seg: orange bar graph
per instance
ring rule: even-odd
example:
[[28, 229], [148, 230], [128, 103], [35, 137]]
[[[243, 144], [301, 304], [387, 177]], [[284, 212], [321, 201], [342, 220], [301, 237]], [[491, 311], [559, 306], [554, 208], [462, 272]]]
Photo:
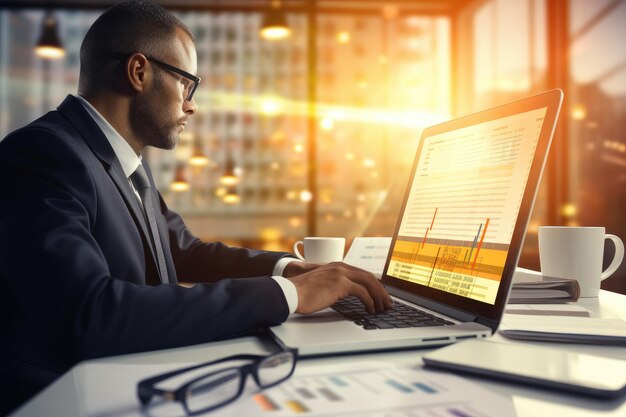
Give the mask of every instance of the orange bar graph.
[[471, 269], [473, 272], [478, 256], [478, 255], [482, 246], [490, 220], [491, 219], [487, 218], [484, 229], [483, 230], [480, 241], [479, 241], [474, 259]]
[[437, 207], [434, 213], [432, 221], [431, 220], [430, 230], [432, 230], [434, 224], [435, 218], [437, 214], [438, 209]]
[[310, 411], [305, 405], [298, 401], [292, 400], [286, 402], [287, 407], [290, 408], [293, 412], [298, 413], [306, 413]]
[[428, 233], [430, 229], [428, 228], [427, 228], [423, 239], [421, 245], [420, 249], [423, 248], [425, 241], [427, 237]]
[[256, 394], [258, 395], [253, 396], [253, 398], [261, 408], [265, 411], [274, 411], [279, 409], [276, 405], [270, 398], [265, 395], [261, 394]]

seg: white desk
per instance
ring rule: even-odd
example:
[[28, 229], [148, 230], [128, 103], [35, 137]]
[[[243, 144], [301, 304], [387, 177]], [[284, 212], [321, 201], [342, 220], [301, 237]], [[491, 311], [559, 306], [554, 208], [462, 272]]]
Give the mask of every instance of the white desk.
[[[154, 367], [168, 365], [175, 369], [181, 365], [202, 362], [239, 353], [264, 353], [264, 347], [252, 337], [232, 340], [148, 353], [119, 356], [84, 362], [78, 365], [14, 413], [14, 417], [53, 416], [66, 417], [85, 415], [85, 402], [107, 392], [107, 397], [115, 398], [116, 393], [134, 396], [136, 381], [154, 373]], [[611, 401], [595, 399], [480, 378], [466, 377], [478, 384], [511, 399], [518, 416], [556, 417], [599, 416], [626, 416], [626, 398]], [[351, 361], [380, 361], [400, 365], [421, 364], [421, 355], [433, 349], [421, 349], [401, 352], [370, 354], [308, 360], [317, 364], [336, 364]], [[577, 304], [590, 310], [593, 317], [626, 319], [626, 296], [601, 290], [599, 299], [584, 299]], [[538, 346], [542, 345], [618, 358], [626, 360], [626, 348], [583, 345], [544, 343], [531, 343]], [[138, 401], [131, 406], [117, 407], [114, 401], [104, 403], [96, 415], [100, 417], [118, 417], [137, 414], [140, 408]], [[511, 342], [497, 334], [493, 337], [501, 341]], [[148, 412], [144, 415], [153, 415]]]

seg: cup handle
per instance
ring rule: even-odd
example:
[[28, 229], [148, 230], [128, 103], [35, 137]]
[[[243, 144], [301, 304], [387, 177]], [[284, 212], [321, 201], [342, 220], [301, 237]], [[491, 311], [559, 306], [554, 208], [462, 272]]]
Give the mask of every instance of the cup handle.
[[[303, 261], [305, 261], [305, 260], [304, 256], [300, 253], [298, 249], [298, 245], [301, 244], [303, 245], [303, 241], [302, 240], [298, 240], [300, 241], [295, 242], [293, 247], [293, 251], [298, 258]], [[623, 255], [623, 246], [622, 248], [622, 257]]]
[[601, 274], [601, 280], [605, 279], [612, 275], [619, 267], [624, 257], [624, 245], [622, 241], [618, 236], [610, 234], [606, 234], [604, 239], [608, 239], [612, 240], [615, 246], [615, 255], [611, 263], [606, 270]]

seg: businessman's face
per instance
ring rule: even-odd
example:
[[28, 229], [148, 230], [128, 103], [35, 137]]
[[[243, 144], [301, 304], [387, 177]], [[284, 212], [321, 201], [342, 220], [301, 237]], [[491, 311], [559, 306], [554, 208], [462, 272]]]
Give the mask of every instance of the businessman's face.
[[[154, 61], [150, 61], [151, 68], [152, 84], [134, 107], [133, 118], [145, 146], [151, 146], [162, 149], [172, 149], [176, 147], [179, 141], [179, 135], [185, 129], [189, 117], [195, 113], [197, 108], [194, 100], [186, 101], [190, 80]], [[191, 74], [196, 74], [197, 68], [197, 60], [195, 48], [192, 41], [184, 31], [177, 29], [176, 36], [170, 48], [164, 48], [162, 54], [153, 58]]]

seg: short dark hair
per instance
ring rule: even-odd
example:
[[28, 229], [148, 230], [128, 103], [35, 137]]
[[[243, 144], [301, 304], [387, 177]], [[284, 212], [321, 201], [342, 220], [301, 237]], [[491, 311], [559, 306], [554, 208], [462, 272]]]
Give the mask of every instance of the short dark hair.
[[80, 49], [80, 62], [79, 93], [90, 93], [107, 84], [119, 62], [119, 54], [126, 54], [130, 55], [137, 52], [157, 57], [173, 38], [178, 27], [187, 33], [193, 42], [194, 37], [187, 27], [174, 15], [159, 5], [144, 1], [127, 1], [113, 6], [105, 11], [92, 25], [85, 36]]

